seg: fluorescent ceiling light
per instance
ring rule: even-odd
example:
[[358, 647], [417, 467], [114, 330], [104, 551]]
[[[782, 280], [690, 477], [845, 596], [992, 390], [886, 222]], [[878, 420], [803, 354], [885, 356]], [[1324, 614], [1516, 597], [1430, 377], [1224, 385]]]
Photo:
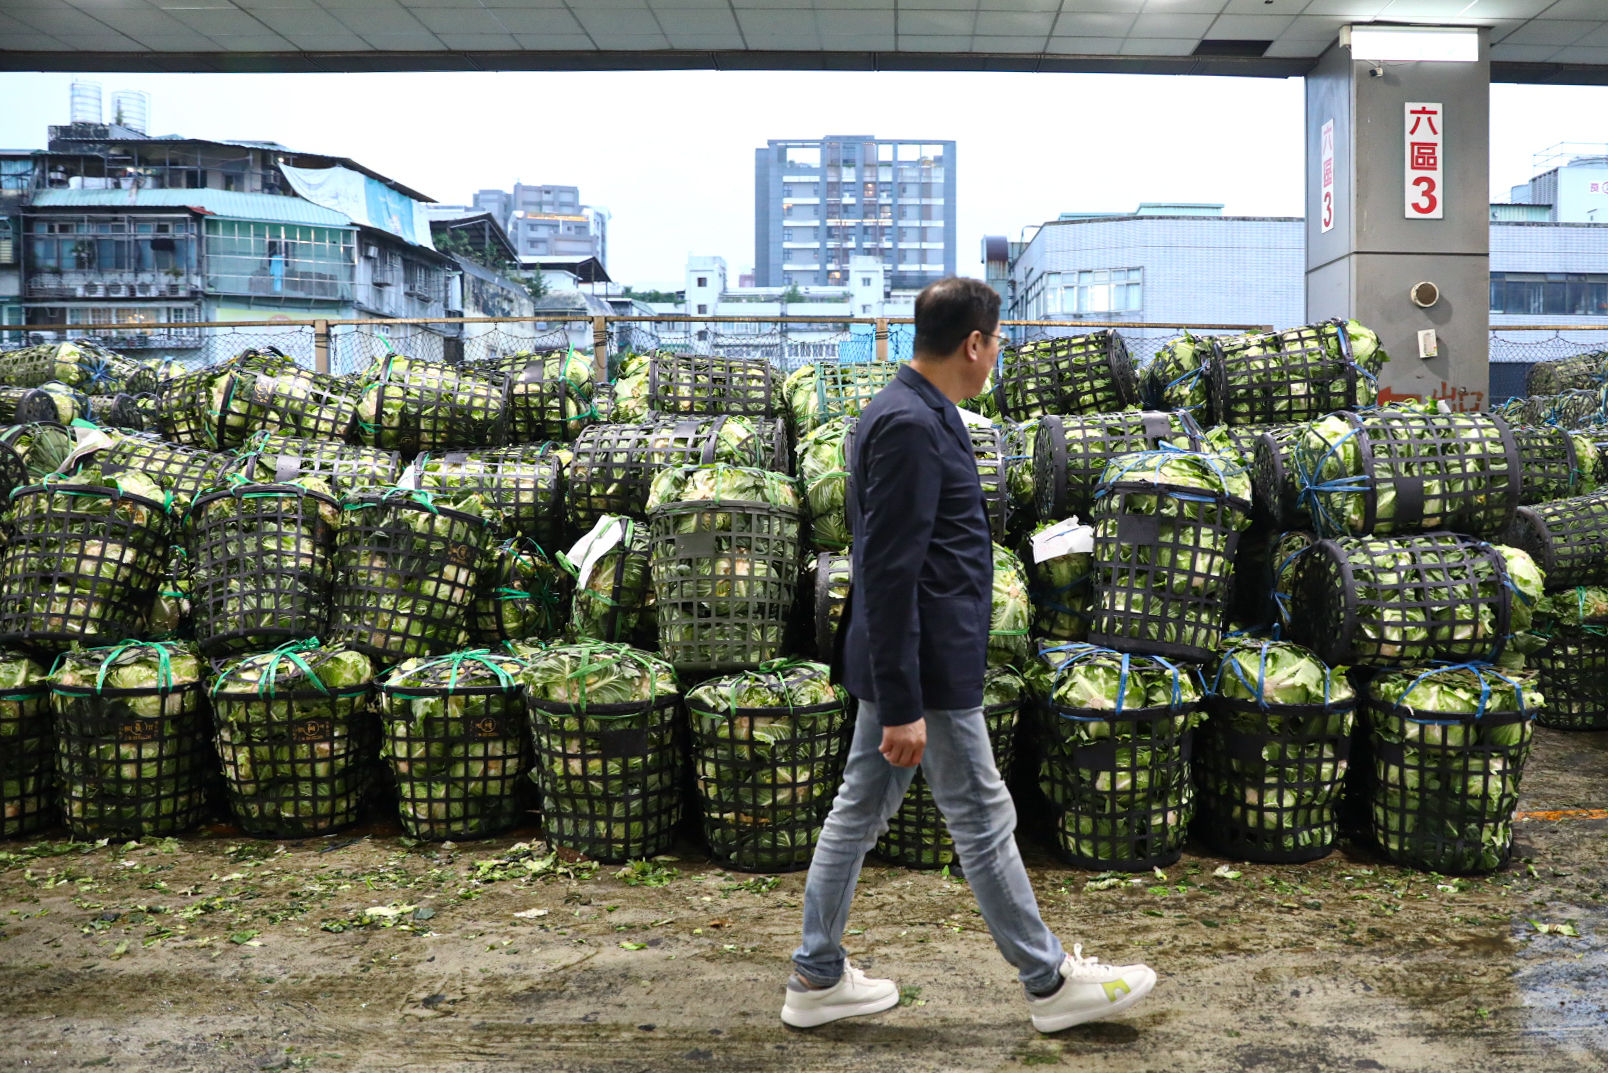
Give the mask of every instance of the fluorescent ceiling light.
[[1343, 47], [1350, 47], [1354, 60], [1373, 61], [1447, 61], [1470, 62], [1477, 61], [1479, 54], [1478, 28], [1474, 27], [1443, 27], [1376, 25], [1353, 25], [1341, 27], [1339, 43]]

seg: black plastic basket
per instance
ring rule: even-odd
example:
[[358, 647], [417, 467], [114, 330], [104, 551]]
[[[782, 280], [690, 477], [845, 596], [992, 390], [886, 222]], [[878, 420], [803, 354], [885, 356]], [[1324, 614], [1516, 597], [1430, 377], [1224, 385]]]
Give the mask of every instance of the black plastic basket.
[[11, 514], [14, 533], [0, 558], [0, 640], [38, 651], [58, 652], [69, 647], [114, 643], [138, 635], [147, 610], [167, 572], [170, 521], [167, 505], [113, 488], [63, 482], [28, 486], [13, 492]]
[[0, 384], [0, 424], [10, 425], [17, 422], [16, 414], [18, 405], [22, 400], [32, 389], [25, 387], [6, 384]]
[[1196, 662], [1209, 660], [1220, 640], [1231, 593], [1232, 566], [1251, 503], [1230, 495], [1137, 480], [1120, 480], [1100, 486], [1095, 518], [1093, 604], [1088, 640], [1094, 644]]
[[87, 419], [90, 414], [90, 398], [80, 393], [55, 387], [29, 389], [17, 402], [14, 419], [18, 423], [51, 422], [67, 424], [75, 420]]
[[92, 396], [87, 399], [87, 419], [99, 425], [142, 431], [145, 426], [145, 418], [133, 397], [127, 394], [121, 393], [107, 396]]
[[536, 444], [552, 441], [571, 442], [598, 417], [596, 410], [587, 392], [563, 373], [564, 360], [554, 370], [548, 367], [553, 358], [565, 358], [561, 352], [548, 355], [510, 356], [499, 361], [506, 374], [504, 380], [505, 409], [507, 416], [507, 442], [514, 444]]
[[166, 442], [153, 433], [112, 433], [115, 442], [94, 452], [94, 459], [107, 474], [122, 469], [142, 473], [186, 504], [206, 493], [226, 486], [228, 474], [235, 464], [233, 456], [198, 448], [181, 446]]
[[113, 394], [123, 391], [149, 390], [153, 373], [143, 363], [123, 355], [89, 339], [74, 339], [68, 342], [35, 345], [0, 353], [0, 382], [30, 388], [50, 382], [67, 381], [71, 387], [90, 395]]
[[340, 509], [336, 499], [292, 485], [242, 483], [198, 499], [191, 513], [190, 559], [193, 570], [192, 611], [197, 639], [203, 651], [216, 656], [275, 648], [282, 643], [321, 635], [328, 624], [334, 577], [333, 554], [336, 528], [328, 518]]
[[684, 735], [678, 696], [673, 694], [638, 703], [576, 705], [526, 698], [537, 765], [533, 776], [542, 790], [545, 834], [549, 843], [606, 863], [646, 858], [666, 852], [674, 843], [682, 811], [681, 779], [684, 755]]
[[[79, 687], [57, 683], [51, 688], [57, 741], [57, 767], [66, 822], [75, 839], [138, 838], [178, 834], [196, 827], [205, 816], [207, 780], [214, 775], [216, 761], [209, 738], [203, 680], [145, 688]], [[91, 660], [115, 660], [127, 651], [157, 647], [130, 642], [115, 649], [88, 649], [66, 655]]]
[[780, 415], [780, 381], [768, 359], [658, 353], [650, 356], [648, 368], [648, 404], [651, 409], [670, 415], [745, 415], [760, 418], [773, 418]]
[[[1051, 701], [1043, 734], [1044, 756], [1040, 770], [1040, 784], [1053, 825], [1056, 855], [1073, 866], [1090, 870], [1142, 871], [1171, 864], [1179, 859], [1195, 808], [1191, 771], [1196, 705], [1097, 712], [1063, 707]], [[1111, 723], [1108, 740], [1076, 745], [1065, 723]]]
[[[1376, 699], [1370, 690], [1363, 699], [1372, 768], [1366, 775], [1372, 838], [1385, 857], [1396, 863], [1449, 875], [1491, 872], [1505, 866], [1511, 852], [1512, 825], [1522, 773], [1531, 748], [1533, 711], [1486, 711], [1478, 716], [1429, 710], [1419, 707], [1400, 709]], [[1382, 728], [1392, 724], [1418, 728], [1418, 742], [1396, 740]], [[1500, 729], [1508, 729], [1512, 742], [1501, 744], [1459, 741], [1459, 737], [1488, 739]]]
[[247, 441], [238, 465], [238, 472], [255, 481], [265, 483], [284, 483], [308, 476], [326, 481], [338, 496], [368, 488], [391, 486], [403, 470], [399, 453], [340, 442], [287, 437], [276, 433], [260, 432]]
[[1587, 585], [1608, 584], [1608, 491], [1563, 500], [1518, 508], [1509, 529], [1502, 539], [1504, 543], [1528, 552], [1544, 573], [1549, 588], [1563, 588]]
[[1546, 704], [1535, 713], [1535, 724], [1553, 729], [1589, 731], [1608, 730], [1608, 627], [1589, 623], [1574, 627], [1554, 626], [1545, 646], [1527, 657], [1527, 663], [1538, 672], [1540, 692]]
[[[1194, 451], [1202, 450], [1203, 437], [1193, 418], [1184, 412], [1135, 411], [1120, 413], [1077, 415], [1048, 414], [1040, 419], [1032, 446], [1032, 468], [1038, 516], [1051, 521], [1077, 516], [1086, 520], [1093, 505], [1095, 489], [1111, 459], [1127, 454], [1155, 450], [1181, 437], [1186, 443], [1172, 445]], [[1181, 425], [1181, 432], [1173, 428], [1174, 419]]]
[[[242, 414], [246, 433], [266, 431], [296, 438], [339, 441], [351, 436], [357, 419], [357, 397], [344, 379], [306, 369], [279, 352], [270, 348], [241, 355], [231, 372], [230, 408]], [[243, 437], [231, 443], [219, 442], [219, 446], [237, 446]]]
[[1551, 395], [1570, 390], [1599, 389], [1608, 379], [1608, 351], [1595, 351], [1559, 359], [1532, 363], [1526, 370], [1524, 392], [1525, 396]]
[[9, 664], [29, 663], [33, 681], [0, 693], [0, 761], [0, 838], [11, 838], [34, 834], [59, 822], [60, 814], [56, 784], [56, 745], [52, 719], [49, 684], [40, 668], [19, 652], [0, 653], [0, 659]]
[[810, 606], [810, 633], [817, 659], [827, 663], [833, 658], [837, 633], [841, 626], [852, 583], [852, 557], [845, 553], [820, 552], [814, 561], [811, 580], [813, 597]]
[[[891, 862], [916, 869], [941, 869], [956, 863], [955, 846], [923, 772], [919, 768], [905, 796], [876, 845], [877, 855]], [[1011, 771], [1015, 763], [1019, 722], [1027, 705], [1026, 686], [1012, 669], [995, 667], [989, 673], [991, 680], [1006, 676], [1017, 679], [1019, 694], [1014, 700], [985, 705], [982, 714], [996, 767], [1003, 777]]]
[[316, 675], [332, 653], [310, 646], [287, 646], [271, 655], [281, 661], [299, 661], [307, 670], [296, 676], [297, 688], [285, 689], [233, 681], [226, 672], [214, 679], [210, 690], [218, 755], [231, 812], [244, 832], [263, 838], [301, 838], [325, 833], [358, 821], [371, 778], [377, 737], [373, 714], [369, 707], [372, 684], [330, 690]]
[[665, 467], [688, 464], [709, 464], [717, 461], [718, 436], [724, 416], [626, 425], [597, 425], [587, 429], [576, 441], [566, 477], [566, 509], [572, 533], [585, 533], [604, 515], [627, 515], [644, 519], [647, 494], [653, 478]]
[[1328, 664], [1391, 666], [1434, 659], [1496, 661], [1507, 647], [1513, 594], [1503, 558], [1491, 545], [1457, 534], [1431, 533], [1389, 541], [1350, 538], [1319, 541], [1303, 558], [1289, 623], [1294, 639], [1315, 651]]
[[666, 659], [679, 671], [723, 673], [757, 666], [783, 655], [800, 563], [800, 512], [792, 508], [757, 502], [673, 502], [655, 509], [650, 520], [653, 577], [657, 599], [660, 645]]
[[[689, 696], [687, 706], [691, 729], [691, 750], [705, 835], [714, 861], [740, 871], [774, 873], [807, 868], [838, 785], [847, 744], [848, 697], [838, 689], [832, 702], [786, 707], [701, 707]], [[761, 671], [751, 676], [772, 683], [782, 681], [778, 674]], [[822, 680], [829, 674], [826, 666], [804, 665]], [[774, 720], [787, 719], [785, 732], [776, 732]], [[768, 727], [763, 735], [755, 735], [756, 724]]]
[[1265, 705], [1214, 695], [1206, 700], [1209, 716], [1201, 732], [1195, 764], [1199, 794], [1197, 828], [1216, 851], [1232, 859], [1264, 863], [1298, 863], [1319, 859], [1331, 852], [1340, 832], [1337, 813], [1351, 749], [1354, 699], [1326, 705]]
[[1568, 498], [1590, 490], [1595, 483], [1596, 460], [1583, 463], [1576, 448], [1575, 438], [1568, 430], [1552, 427], [1515, 426], [1511, 429], [1522, 463], [1521, 504], [1532, 505]]
[[1008, 349], [1003, 353], [995, 391], [1001, 414], [1016, 420], [1051, 414], [1091, 414], [1134, 409], [1140, 402], [1138, 375], [1124, 340], [1113, 330], [1106, 329], [1086, 335], [1033, 341]]
[[509, 447], [427, 454], [416, 460], [419, 488], [438, 494], [465, 489], [476, 490], [504, 514], [506, 523], [513, 531], [536, 541], [544, 548], [556, 548], [565, 543], [569, 533], [565, 516], [565, 446], [552, 442]]
[[985, 513], [990, 529], [996, 541], [1005, 539], [1009, 515], [1008, 463], [1000, 430], [992, 425], [967, 424], [983, 497]]
[[1334, 411], [1348, 410], [1358, 405], [1358, 383], [1369, 384], [1372, 378], [1352, 360], [1351, 344], [1343, 320], [1333, 320], [1280, 332], [1211, 340], [1213, 353], [1206, 363], [1210, 412], [1215, 422], [1230, 425], [1255, 425], [1310, 421]]
[[[577, 639], [655, 647], [656, 631], [656, 605], [651, 570], [651, 543], [645, 522], [622, 516], [614, 522], [622, 529], [617, 546], [589, 568], [587, 578], [579, 577], [582, 565], [563, 557], [568, 569], [577, 575], [568, 633]], [[598, 585], [588, 586], [586, 582], [595, 575]], [[613, 557], [612, 570], [607, 564], [609, 555]], [[633, 558], [640, 569], [633, 568]]]
[[[1521, 499], [1522, 463], [1512, 431], [1503, 419], [1481, 414], [1427, 414], [1379, 409], [1366, 414], [1343, 413], [1351, 429], [1346, 435], [1356, 446], [1361, 472], [1330, 480], [1322, 474], [1326, 458], [1338, 455], [1340, 444], [1335, 442], [1315, 461], [1303, 449], [1296, 456], [1304, 496], [1319, 530], [1326, 535], [1389, 535], [1443, 528], [1480, 535], [1498, 534], [1509, 522]], [[1381, 517], [1382, 493], [1387, 487], [1393, 494], [1391, 515]]]
[[[331, 641], [351, 647], [385, 663], [448, 652], [456, 644], [486, 566], [495, 534], [491, 524], [477, 516], [433, 504], [426, 493], [398, 491], [382, 493], [364, 493], [349, 497], [343, 505], [346, 515], [336, 540], [335, 563], [337, 579], [329, 632]], [[416, 523], [409, 525], [403, 515], [413, 515]]]
[[468, 616], [469, 642], [478, 645], [496, 646], [511, 641], [528, 641], [552, 639], [562, 633], [569, 616], [569, 603], [565, 573], [536, 542], [522, 537], [510, 537], [493, 548], [493, 564], [483, 573], [481, 585]]
[[432, 840], [487, 838], [510, 829], [534, 806], [531, 778], [533, 758], [522, 685], [517, 676], [517, 661], [485, 650], [471, 650], [397, 668], [377, 682], [383, 729], [382, 752], [392, 771], [397, 787], [401, 823], [411, 837]]
[[1255, 521], [1279, 530], [1311, 529], [1313, 524], [1310, 513], [1302, 496], [1302, 487], [1295, 460], [1295, 449], [1303, 431], [1303, 426], [1281, 426], [1256, 432], [1249, 462], [1253, 486], [1253, 504]]
[[[816, 428], [840, 417], [858, 417], [868, 403], [896, 377], [900, 363], [889, 361], [851, 362], [822, 361], [814, 364], [804, 393], [789, 401], [795, 436], [799, 439]], [[802, 402], [805, 395], [813, 399], [813, 406], [792, 406], [791, 402]]]
[[163, 379], [155, 389], [159, 418], [156, 431], [164, 438], [179, 446], [212, 450], [234, 446], [241, 442], [249, 431], [243, 416], [231, 418], [227, 404], [222, 411], [216, 407], [214, 392], [219, 383], [230, 378], [235, 359], [230, 359], [180, 375]]
[[504, 383], [475, 376], [452, 365], [409, 358], [393, 353], [375, 364], [367, 374], [358, 410], [357, 433], [363, 445], [412, 454], [488, 446], [505, 442], [506, 422]]
[[57, 422], [38, 422], [25, 425], [11, 425], [0, 429], [0, 482], [0, 497], [8, 497], [15, 488], [41, 481], [47, 476], [61, 470], [74, 447], [73, 433]]

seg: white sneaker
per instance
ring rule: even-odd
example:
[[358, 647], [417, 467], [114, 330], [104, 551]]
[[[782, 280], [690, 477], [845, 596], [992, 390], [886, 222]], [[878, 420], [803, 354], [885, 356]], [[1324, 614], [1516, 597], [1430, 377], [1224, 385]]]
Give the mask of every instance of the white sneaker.
[[785, 1024], [799, 1028], [812, 1028], [844, 1018], [874, 1014], [891, 1008], [899, 1002], [899, 991], [892, 980], [869, 978], [861, 971], [846, 963], [843, 975], [831, 988], [810, 989], [796, 979], [789, 980], [781, 1018]]
[[1043, 1034], [1057, 1032], [1076, 1025], [1117, 1015], [1135, 1004], [1152, 990], [1157, 980], [1156, 972], [1142, 964], [1119, 966], [1100, 964], [1096, 957], [1083, 958], [1081, 944], [1074, 944], [1073, 953], [1066, 956], [1060, 970], [1064, 982], [1056, 992], [1046, 997], [1028, 996], [1032, 1026]]

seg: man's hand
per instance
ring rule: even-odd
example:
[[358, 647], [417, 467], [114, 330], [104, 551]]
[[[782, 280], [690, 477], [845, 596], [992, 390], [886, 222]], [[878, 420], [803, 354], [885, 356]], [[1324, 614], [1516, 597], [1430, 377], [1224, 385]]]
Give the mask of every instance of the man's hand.
[[913, 767], [920, 763], [925, 748], [926, 738], [924, 717], [910, 723], [884, 727], [880, 751], [891, 765], [901, 767]]

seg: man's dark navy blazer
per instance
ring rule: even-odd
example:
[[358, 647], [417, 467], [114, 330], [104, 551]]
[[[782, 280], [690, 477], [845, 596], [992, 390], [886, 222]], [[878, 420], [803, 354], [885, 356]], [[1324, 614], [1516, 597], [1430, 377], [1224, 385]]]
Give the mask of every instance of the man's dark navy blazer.
[[856, 697], [874, 703], [881, 725], [907, 724], [923, 716], [924, 710], [970, 708], [981, 704], [991, 612], [992, 546], [972, 442], [957, 407], [922, 375], [906, 364], [863, 410], [853, 437], [847, 510], [852, 536], [852, 590], [838, 642], [842, 684]]

